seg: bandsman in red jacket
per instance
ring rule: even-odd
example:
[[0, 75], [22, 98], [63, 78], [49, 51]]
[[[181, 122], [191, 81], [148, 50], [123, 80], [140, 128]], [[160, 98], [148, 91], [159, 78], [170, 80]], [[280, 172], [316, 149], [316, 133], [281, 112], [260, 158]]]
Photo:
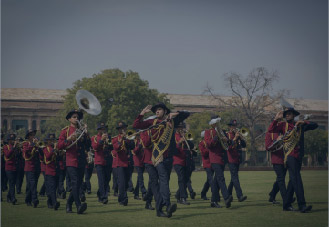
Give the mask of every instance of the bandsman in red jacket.
[[211, 166], [215, 173], [215, 175], [212, 188], [212, 192], [211, 207], [219, 208], [222, 207], [218, 204], [219, 200], [219, 195], [218, 186], [220, 187], [223, 197], [225, 201], [226, 208], [230, 208], [233, 197], [229, 195], [225, 181], [224, 174], [224, 154], [226, 151], [222, 146], [221, 140], [224, 143], [228, 143], [229, 141], [225, 134], [225, 130], [221, 136], [220, 132], [219, 123], [221, 119], [217, 114], [216, 116], [212, 116], [210, 123], [211, 129], [205, 131], [205, 138], [206, 144], [209, 150], [209, 155]]
[[[70, 123], [70, 125], [64, 128], [61, 132], [59, 137], [58, 146], [58, 150], [66, 150], [66, 170], [71, 182], [72, 189], [69, 195], [66, 206], [66, 213], [72, 213], [72, 205], [74, 200], [76, 205], [78, 214], [82, 214], [87, 208], [87, 203], [81, 203], [79, 194], [82, 182], [81, 174], [79, 168], [78, 170], [79, 164], [80, 155], [79, 150], [79, 142], [70, 147], [69, 146], [76, 141], [77, 137], [76, 131], [79, 126], [78, 122], [83, 118], [83, 112], [76, 110], [72, 110], [67, 114], [66, 118]], [[83, 165], [85, 166], [85, 162]]]
[[57, 144], [55, 144], [56, 140], [55, 134], [48, 134], [46, 138], [45, 139], [46, 146], [43, 150], [44, 157], [44, 161], [46, 166], [45, 171], [45, 181], [47, 197], [48, 197], [47, 202], [48, 208], [50, 208], [56, 210], [59, 208], [60, 204], [61, 203], [57, 202], [56, 193], [57, 180], [58, 176], [56, 171], [57, 161], [57, 155], [59, 151], [57, 149]]
[[151, 204], [153, 197], [153, 195], [156, 199], [157, 191], [159, 188], [158, 180], [159, 180], [156, 169], [155, 168], [152, 162], [152, 144], [149, 130], [147, 130], [140, 133], [140, 140], [143, 147], [143, 163], [147, 172], [148, 172], [149, 177], [147, 193], [146, 194], [143, 198], [144, 201], [146, 201], [145, 209], [151, 210], [155, 210], [154, 209]]
[[[138, 129], [146, 129], [151, 128], [150, 131], [153, 149], [152, 150], [152, 161], [157, 171], [159, 178], [159, 187], [158, 198], [156, 198], [156, 209], [158, 217], [168, 217], [170, 218], [177, 208], [177, 204], [171, 204], [170, 199], [169, 180], [169, 176], [172, 166], [172, 156], [176, 149], [174, 133], [174, 127], [187, 118], [191, 114], [186, 111], [179, 111], [175, 113], [170, 113], [170, 109], [167, 108], [165, 104], [160, 102], [153, 106], [149, 105], [143, 109], [134, 122], [133, 128]], [[156, 119], [151, 119], [143, 120], [145, 114], [151, 111], [156, 114]], [[165, 205], [166, 207], [167, 215], [161, 210]]]
[[39, 146], [38, 148], [39, 141], [35, 138], [36, 130], [28, 130], [25, 137], [26, 141], [24, 142], [23, 143], [23, 157], [25, 160], [25, 165], [24, 170], [26, 175], [27, 189], [25, 201], [28, 206], [32, 206], [35, 208], [38, 206], [39, 202], [37, 195], [37, 178], [38, 172], [39, 159], [38, 154], [39, 156]]
[[228, 189], [229, 194], [232, 195], [233, 187], [234, 186], [239, 203], [240, 202], [241, 202], [247, 199], [247, 198], [248, 197], [243, 195], [242, 190], [240, 184], [238, 172], [239, 172], [240, 158], [241, 148], [245, 148], [246, 146], [246, 141], [245, 141], [243, 136], [238, 132], [236, 128], [237, 124], [237, 120], [231, 120], [228, 125], [231, 129], [227, 132], [227, 136], [230, 142], [231, 141], [232, 141], [227, 151], [228, 163], [231, 175], [231, 180]]
[[206, 195], [213, 182], [213, 178], [214, 172], [211, 167], [211, 165], [209, 157], [209, 150], [204, 139], [205, 131], [202, 131], [201, 134], [201, 139], [202, 139], [199, 143], [199, 150], [201, 154], [202, 161], [202, 165], [205, 171], [206, 171], [207, 179], [205, 183], [201, 192], [201, 199], [205, 200], [209, 200], [208, 199]]
[[127, 206], [128, 202], [128, 198], [127, 193], [129, 177], [128, 166], [128, 158], [129, 150], [133, 149], [133, 141], [128, 140], [126, 137], [126, 130], [128, 126], [128, 125], [123, 122], [119, 122], [116, 128], [118, 131], [118, 136], [112, 138], [112, 142], [113, 148], [116, 151], [117, 155], [117, 162], [118, 182], [119, 192], [118, 201], [120, 205]]
[[[139, 134], [136, 134], [135, 138], [134, 139], [134, 144], [135, 148], [132, 150], [133, 160], [134, 166], [137, 172], [137, 183], [134, 192], [134, 199], [139, 200], [140, 200], [139, 195], [139, 191], [140, 189], [142, 193], [142, 197], [145, 201], [146, 192], [147, 193], [146, 189], [144, 185], [144, 181], [143, 174], [145, 169], [143, 161], [144, 157], [144, 152], [142, 142]], [[138, 133], [138, 129], [137, 132]]]
[[107, 133], [107, 128], [109, 128], [105, 125], [106, 124], [102, 122], [98, 124], [97, 129], [97, 135], [96, 135], [91, 138], [92, 144], [92, 148], [94, 149], [95, 153], [95, 165], [97, 173], [99, 190], [98, 199], [100, 203], [107, 204], [108, 202], [108, 198], [109, 186], [108, 181], [109, 183], [110, 173], [106, 168], [107, 163], [106, 162], [106, 156], [108, 155], [109, 151], [110, 139]]
[[[312, 206], [306, 206], [304, 194], [303, 184], [300, 172], [303, 158], [304, 154], [304, 132], [309, 130], [313, 130], [318, 127], [317, 123], [304, 120], [294, 121], [294, 118], [300, 114], [300, 113], [293, 108], [288, 108], [284, 111], [281, 111], [277, 113], [273, 121], [269, 127], [268, 132], [271, 133], [277, 133], [281, 134], [285, 136], [292, 131], [296, 132], [298, 140], [296, 141], [292, 141], [292, 144], [296, 143], [295, 147], [291, 147], [291, 150], [285, 151], [284, 162], [287, 166], [289, 172], [289, 176], [293, 187], [288, 188], [287, 195], [287, 206], [282, 210], [287, 211], [294, 211], [294, 208], [290, 205], [293, 200], [293, 194], [295, 190], [300, 213], [304, 213], [310, 211], [312, 208]], [[286, 121], [279, 122], [279, 121], [285, 117]]]
[[177, 174], [178, 180], [178, 185], [179, 187], [177, 191], [175, 196], [177, 200], [178, 203], [185, 205], [190, 205], [190, 204], [187, 200], [187, 179], [188, 175], [187, 164], [187, 158], [186, 154], [187, 146], [185, 136], [185, 124], [186, 123], [180, 122], [176, 128], [175, 138], [177, 151], [173, 156], [173, 162], [174, 168]]
[[17, 201], [15, 195], [15, 188], [17, 172], [16, 165], [17, 160], [16, 157], [17, 156], [19, 151], [18, 148], [18, 141], [14, 140], [16, 139], [16, 135], [14, 134], [8, 134], [7, 139], [8, 144], [4, 145], [3, 149], [5, 162], [5, 169], [9, 182], [9, 188], [7, 198], [7, 202], [12, 204], [15, 205]]

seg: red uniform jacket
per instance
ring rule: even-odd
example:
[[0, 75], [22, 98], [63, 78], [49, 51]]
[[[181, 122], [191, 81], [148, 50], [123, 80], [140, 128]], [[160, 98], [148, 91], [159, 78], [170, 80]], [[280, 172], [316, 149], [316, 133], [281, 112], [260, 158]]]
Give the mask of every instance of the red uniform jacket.
[[[135, 147], [132, 152], [133, 156], [134, 166], [139, 167], [143, 167], [144, 157], [144, 153], [142, 144], [141, 139], [137, 140], [135, 138]], [[142, 147], [139, 146], [141, 145]]]
[[[271, 152], [271, 160], [272, 164], [284, 164], [284, 154], [282, 149], [274, 152]], [[273, 144], [274, 141], [278, 138], [279, 134], [277, 133], [271, 133], [267, 132], [265, 138], [265, 146], [267, 151], [269, 147], [269, 146]]]
[[104, 149], [104, 142], [101, 140], [102, 136], [101, 134], [97, 134], [91, 138], [92, 143], [92, 147], [95, 151], [95, 162], [94, 160], [95, 165], [100, 165], [105, 166], [106, 164], [106, 160], [105, 158], [107, 150], [108, 149]]
[[116, 152], [117, 154], [117, 166], [120, 167], [128, 167], [128, 156], [129, 152], [126, 145], [127, 142], [124, 140], [121, 141], [121, 144], [118, 140], [118, 139], [123, 137], [120, 134], [116, 137], [112, 138], [112, 142], [113, 148]]
[[[239, 156], [240, 156], [237, 148], [232, 145], [230, 145], [227, 151], [228, 161], [230, 163], [239, 164]], [[231, 131], [227, 132], [227, 135], [229, 140], [233, 140], [235, 136], [235, 133]]]
[[[279, 122], [275, 120], [269, 125], [268, 132], [272, 133], [280, 133], [283, 135], [288, 131], [293, 129], [295, 125], [296, 121], [295, 123], [294, 121], [290, 123], [286, 122]], [[300, 147], [298, 142], [293, 151], [288, 155], [291, 156], [295, 158], [298, 158], [299, 154]], [[306, 124], [309, 124], [309, 122], [306, 122]]]
[[41, 172], [45, 172], [46, 170], [46, 164], [44, 162], [44, 156], [43, 151], [41, 152], [39, 152], [39, 157], [41, 169]]
[[44, 155], [44, 159], [46, 167], [45, 171], [45, 175], [49, 175], [54, 176], [56, 175], [56, 154], [54, 153], [54, 149], [50, 146], [46, 146], [43, 151]]
[[73, 143], [71, 142], [73, 141], [67, 141], [67, 138], [76, 131], [76, 128], [72, 126], [68, 126], [63, 129], [62, 130], [59, 137], [58, 145], [58, 149], [61, 150], [66, 150], [66, 166], [78, 167], [78, 148], [77, 144], [73, 145], [71, 148], [67, 149], [65, 148], [68, 146]]
[[215, 141], [214, 138], [217, 134], [215, 129], [210, 129], [205, 131], [205, 136], [204, 138], [206, 142], [206, 144], [210, 152], [209, 153], [210, 164], [217, 164], [224, 165], [224, 158], [223, 160], [225, 150], [222, 147], [219, 141], [220, 140]]
[[201, 140], [199, 144], [199, 149], [201, 153], [203, 168], [209, 168], [210, 170], [211, 166], [211, 165], [209, 157], [209, 149], [207, 147], [205, 140]]
[[[133, 128], [140, 129], [145, 129], [153, 125], [160, 123], [163, 120], [155, 119], [150, 119], [143, 121], [143, 115], [139, 115], [136, 119], [133, 124]], [[161, 129], [158, 133], [158, 130], [156, 129], [149, 129], [151, 130], [151, 134], [153, 138], [152, 139], [160, 138], [164, 131], [164, 129]], [[163, 154], [163, 158], [167, 158], [168, 156], [168, 148]]]
[[113, 159], [112, 164], [112, 168], [117, 168], [118, 167], [118, 163], [117, 165], [118, 161], [116, 160], [118, 160], [117, 156], [117, 152], [114, 150], [111, 151], [111, 152]]
[[180, 134], [177, 131], [175, 134], [175, 138], [177, 151], [178, 152], [173, 155], [173, 165], [177, 165], [186, 166], [186, 155], [184, 149], [184, 143], [186, 142], [179, 143], [180, 139], [182, 138]]
[[38, 165], [37, 161], [38, 162], [39, 161], [37, 156], [38, 154], [38, 149], [33, 146], [36, 144], [29, 142], [31, 141], [26, 141], [24, 142], [23, 143], [23, 157], [25, 160], [24, 172], [25, 171], [29, 171], [34, 172], [36, 169], [36, 165]]
[[5, 171], [16, 171], [16, 159], [15, 150], [13, 146], [14, 145], [8, 144], [6, 145], [4, 145], [3, 149], [5, 161]]
[[152, 160], [152, 145], [151, 138], [149, 134], [149, 132], [148, 130], [140, 133], [141, 140], [143, 147], [144, 153], [143, 162], [147, 164], [153, 165]]

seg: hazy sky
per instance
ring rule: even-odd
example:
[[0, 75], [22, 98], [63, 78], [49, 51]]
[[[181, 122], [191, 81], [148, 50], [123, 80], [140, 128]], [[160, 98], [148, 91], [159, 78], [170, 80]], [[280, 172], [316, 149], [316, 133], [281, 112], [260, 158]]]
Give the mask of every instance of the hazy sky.
[[74, 81], [109, 68], [118, 68], [124, 71], [131, 70], [138, 72], [142, 79], [148, 80], [151, 87], [167, 93], [186, 94], [201, 94], [208, 81], [219, 94], [228, 94], [222, 75], [228, 72], [248, 73], [255, 67], [263, 66], [270, 70], [278, 70], [281, 79], [274, 88], [291, 90], [291, 97], [319, 99], [328, 99], [328, 4], [326, 0], [182, 0], [22, 0], [2, 0], [1, 11], [1, 43], [2, 49], [1, 88], [34, 88], [63, 89], [71, 87]]

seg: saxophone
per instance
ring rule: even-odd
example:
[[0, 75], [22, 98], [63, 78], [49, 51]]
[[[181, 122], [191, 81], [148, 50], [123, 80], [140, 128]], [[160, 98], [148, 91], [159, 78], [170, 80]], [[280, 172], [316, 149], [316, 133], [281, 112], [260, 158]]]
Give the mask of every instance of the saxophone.
[[217, 125], [215, 128], [217, 135], [219, 139], [221, 146], [225, 149], [223, 150], [228, 150], [229, 146], [228, 141], [225, 141], [224, 138], [226, 138], [224, 131]]

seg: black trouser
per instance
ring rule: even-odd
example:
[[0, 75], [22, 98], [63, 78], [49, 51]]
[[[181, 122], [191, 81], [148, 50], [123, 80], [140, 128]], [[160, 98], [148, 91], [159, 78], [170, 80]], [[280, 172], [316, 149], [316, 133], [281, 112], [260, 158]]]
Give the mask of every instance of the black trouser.
[[186, 176], [186, 184], [187, 188], [190, 193], [194, 192], [193, 188], [192, 187], [191, 176], [193, 171], [191, 166], [189, 167], [187, 167]]
[[187, 180], [187, 175], [188, 175], [186, 167], [187, 166], [175, 165], [174, 164], [174, 168], [177, 174], [178, 178], [178, 185], [179, 187], [176, 193], [176, 198], [178, 199], [182, 199], [180, 198], [186, 199], [187, 197], [187, 189], [186, 191], [187, 184], [186, 186]]
[[85, 171], [85, 166], [87, 165], [83, 164], [81, 165], [79, 165], [78, 168], [78, 184], [80, 185], [79, 194], [80, 198], [83, 198], [81, 197], [86, 195], [84, 195], [85, 193], [83, 187], [83, 182]]
[[26, 181], [27, 185], [26, 190], [27, 188], [26, 193], [25, 202], [28, 203], [34, 202], [38, 201], [37, 192], [37, 173], [35, 172], [30, 171], [26, 171], [25, 176], [26, 174]]
[[134, 190], [134, 188], [132, 180], [132, 173], [133, 175], [134, 167], [130, 165], [128, 167], [128, 189], [129, 191]]
[[145, 169], [144, 165], [143, 167], [135, 166], [137, 173], [137, 183], [135, 188], [134, 193], [135, 196], [139, 196], [139, 188], [141, 191], [143, 196], [146, 192], [147, 192], [145, 187], [144, 185], [144, 181], [143, 174]]
[[[283, 164], [273, 164], [273, 168], [275, 172], [277, 177], [275, 182], [273, 185], [272, 191], [269, 193], [270, 197], [274, 200], [276, 196], [276, 194], [280, 191], [281, 196], [283, 201], [283, 208], [287, 208], [288, 205], [287, 190], [285, 182], [285, 179], [287, 170], [284, 166]], [[288, 185], [288, 189], [290, 189], [292, 186], [291, 182], [289, 179]]]
[[212, 202], [218, 202], [219, 200], [219, 187], [221, 190], [222, 194], [224, 198], [224, 200], [228, 199], [229, 195], [225, 182], [224, 171], [224, 165], [221, 165], [216, 163], [212, 163], [211, 166], [215, 173], [215, 175], [212, 187], [211, 186], [212, 192]]
[[58, 176], [46, 175], [45, 176], [45, 184], [47, 196], [48, 197], [47, 204], [51, 204], [49, 205], [55, 206], [56, 202], [57, 202], [56, 195], [56, 189], [58, 180]]
[[118, 202], [124, 202], [128, 201], [127, 191], [128, 187], [129, 175], [129, 169], [126, 167], [117, 167], [118, 175], [118, 183], [119, 191]]
[[91, 186], [90, 179], [91, 179], [94, 168], [94, 167], [93, 163], [92, 165], [88, 165], [88, 168], [85, 168], [85, 187], [87, 188], [85, 188], [89, 193], [91, 190]]
[[228, 164], [230, 171], [231, 175], [231, 179], [230, 183], [228, 187], [228, 191], [230, 195], [232, 195], [233, 187], [234, 186], [236, 192], [237, 198], [239, 198], [243, 196], [242, 190], [240, 185], [238, 171], [239, 173], [239, 164], [231, 163]]
[[20, 167], [18, 167], [17, 170], [16, 185], [16, 189], [17, 193], [20, 193], [21, 191], [23, 181], [25, 172], [24, 173], [24, 168]]
[[145, 167], [147, 172], [148, 172], [149, 177], [148, 188], [146, 198], [147, 196], [147, 203], [151, 203], [152, 199], [152, 197], [157, 198], [157, 197], [159, 193], [159, 179], [158, 174], [156, 169], [153, 165], [145, 163]]
[[71, 191], [68, 198], [67, 203], [68, 205], [72, 205], [74, 200], [77, 207], [81, 206], [80, 195], [79, 197], [79, 192], [81, 185], [79, 178], [79, 172], [77, 167], [67, 166], [66, 169], [66, 171], [71, 183]]
[[159, 163], [156, 167], [159, 179], [159, 192], [157, 197], [156, 198], [156, 206], [158, 211], [162, 210], [163, 206], [165, 206], [169, 207], [171, 204], [170, 199], [169, 180], [169, 170], [172, 166], [172, 159], [168, 158], [167, 158], [162, 161], [164, 162]]
[[204, 168], [206, 172], [207, 178], [206, 182], [204, 184], [203, 188], [201, 192], [201, 198], [206, 197], [206, 195], [208, 191], [212, 184], [213, 180], [214, 171], [210, 168]]
[[59, 169], [58, 172], [58, 184], [57, 193], [60, 195], [65, 192], [64, 186], [64, 182], [66, 174], [66, 171], [64, 170]]
[[295, 191], [299, 208], [300, 208], [306, 205], [304, 194], [304, 191], [302, 179], [300, 172], [301, 168], [301, 163], [295, 158], [291, 156], [288, 156], [287, 161], [287, 168], [289, 172], [289, 178], [291, 182], [292, 186], [293, 187], [288, 187], [287, 194], [287, 206], [291, 206], [291, 202], [293, 197], [294, 191]]
[[45, 172], [43, 171], [42, 173], [44, 180], [39, 193], [41, 195], [45, 195], [46, 193], [45, 177]]
[[106, 180], [106, 179], [110, 178], [106, 175], [108, 175], [108, 172], [106, 170], [106, 166], [100, 165], [96, 165], [96, 168], [98, 180], [98, 184], [99, 198], [100, 200], [107, 199], [108, 197], [108, 184]]
[[112, 188], [114, 192], [114, 193], [118, 193], [118, 168], [116, 167], [117, 168], [112, 168], [113, 180], [113, 184]]
[[8, 178], [9, 184], [9, 188], [8, 192], [7, 197], [11, 202], [15, 200], [16, 199], [15, 196], [15, 188], [17, 172], [15, 171], [6, 171], [6, 174]]
[[67, 166], [66, 168], [66, 192], [71, 192], [72, 190], [72, 188], [70, 176], [67, 170]]
[[107, 196], [107, 198], [110, 192], [110, 185], [112, 170], [112, 164], [107, 161], [107, 163], [105, 167], [106, 174], [105, 181], [105, 185], [106, 187], [105, 186]]
[[4, 191], [8, 189], [7, 182], [8, 184], [8, 179], [6, 175], [5, 167], [5, 163], [2, 163], [1, 174], [1, 190]]

